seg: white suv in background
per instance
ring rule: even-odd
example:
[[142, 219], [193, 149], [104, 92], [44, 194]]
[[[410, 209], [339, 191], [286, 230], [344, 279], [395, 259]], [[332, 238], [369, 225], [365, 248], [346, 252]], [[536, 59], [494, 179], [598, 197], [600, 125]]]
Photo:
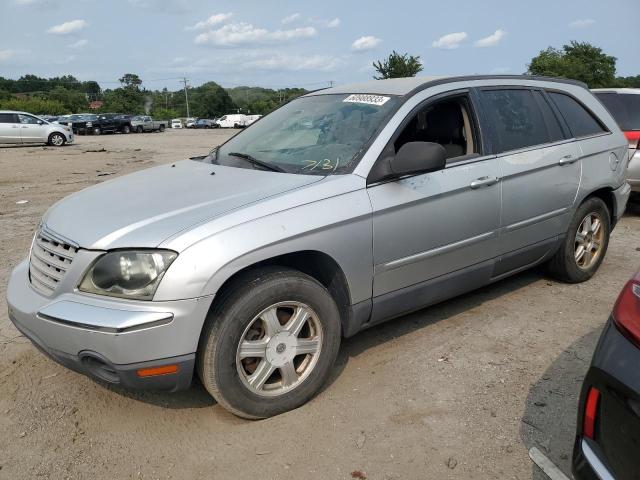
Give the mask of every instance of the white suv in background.
[[41, 118], [25, 112], [10, 111], [0, 110], [0, 144], [15, 144], [38, 143], [45, 143], [54, 146], [62, 146], [66, 143], [72, 143], [74, 139], [74, 135], [69, 126], [50, 123]]

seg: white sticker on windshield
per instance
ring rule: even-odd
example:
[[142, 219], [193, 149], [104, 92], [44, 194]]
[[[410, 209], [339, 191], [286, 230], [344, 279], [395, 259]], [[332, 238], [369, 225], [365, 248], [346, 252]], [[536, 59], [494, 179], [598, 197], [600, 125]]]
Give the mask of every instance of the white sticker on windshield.
[[343, 102], [356, 103], [361, 103], [375, 105], [380, 106], [387, 102], [391, 98], [385, 96], [366, 94], [352, 94], [343, 100]]

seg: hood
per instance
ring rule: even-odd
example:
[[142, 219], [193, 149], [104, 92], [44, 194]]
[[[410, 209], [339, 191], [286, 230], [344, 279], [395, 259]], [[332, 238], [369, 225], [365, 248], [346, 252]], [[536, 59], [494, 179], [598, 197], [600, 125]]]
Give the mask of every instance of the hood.
[[93, 186], [64, 198], [53, 206], [45, 215], [43, 222], [48, 229], [77, 243], [80, 247], [92, 249], [104, 249], [138, 247], [156, 247], [166, 238], [197, 224], [249, 204], [322, 180], [321, 176], [287, 174], [258, 170], [219, 166], [190, 160], [186, 160], [141, 171]]

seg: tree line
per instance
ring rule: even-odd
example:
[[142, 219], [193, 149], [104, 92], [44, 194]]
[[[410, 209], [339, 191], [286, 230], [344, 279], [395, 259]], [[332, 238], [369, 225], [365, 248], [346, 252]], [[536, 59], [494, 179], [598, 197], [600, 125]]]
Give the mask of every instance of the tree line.
[[[0, 109], [26, 111], [37, 114], [48, 114], [57, 115], [90, 111], [90, 102], [99, 101], [103, 103], [95, 112], [113, 112], [133, 114], [148, 114], [161, 119], [187, 117], [187, 106], [184, 90], [150, 90], [143, 87], [143, 81], [136, 73], [126, 73], [118, 80], [120, 87], [102, 90], [96, 81], [81, 81], [70, 75], [60, 77], [44, 78], [29, 74], [23, 76], [16, 80], [0, 77]], [[305, 89], [289, 88], [278, 90], [254, 87], [238, 87], [226, 89], [212, 81], [188, 89], [189, 116], [201, 118], [214, 118], [230, 113], [266, 114], [289, 100], [305, 93]]]

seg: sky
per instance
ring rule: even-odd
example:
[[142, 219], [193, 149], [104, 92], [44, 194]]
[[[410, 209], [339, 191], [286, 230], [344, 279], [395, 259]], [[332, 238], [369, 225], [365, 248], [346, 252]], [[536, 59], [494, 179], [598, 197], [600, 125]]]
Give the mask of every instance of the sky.
[[116, 88], [123, 73], [138, 73], [146, 88], [177, 90], [184, 76], [193, 87], [212, 80], [226, 87], [244, 85], [274, 88], [290, 87], [321, 88], [332, 82], [339, 84], [369, 80], [375, 73], [371, 62], [385, 57], [393, 50], [420, 56], [424, 66], [423, 75], [518, 74], [525, 72], [530, 59], [547, 46], [560, 47], [572, 40], [591, 42], [618, 59], [618, 75], [639, 75], [637, 30], [637, 0], [447, 0], [400, 0], [381, 2], [354, 0], [285, 0], [281, 1], [257, 0], [0, 0], [0, 76], [14, 78], [29, 73], [44, 76], [73, 75], [82, 80], [97, 80], [103, 88]]

